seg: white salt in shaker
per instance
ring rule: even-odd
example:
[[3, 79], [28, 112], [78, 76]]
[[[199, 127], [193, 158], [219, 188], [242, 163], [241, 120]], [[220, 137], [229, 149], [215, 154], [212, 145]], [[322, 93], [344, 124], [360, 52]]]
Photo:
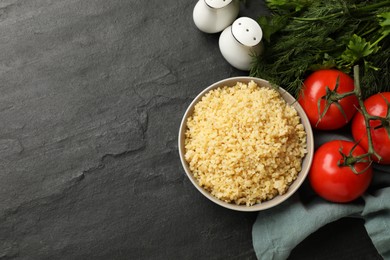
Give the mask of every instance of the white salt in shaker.
[[239, 0], [199, 0], [195, 6], [193, 12], [193, 19], [196, 26], [202, 31], [208, 33], [216, 33], [224, 30], [227, 26], [231, 25], [238, 15], [239, 11]]
[[253, 60], [253, 55], [259, 55], [263, 50], [263, 46], [261, 41], [263, 34], [260, 25], [254, 20], [250, 18], [246, 17], [241, 17], [234, 21], [232, 25], [226, 28], [221, 34], [219, 40], [219, 47], [222, 54], [225, 59], [234, 67], [238, 69], [246, 71], [250, 70], [250, 67]]

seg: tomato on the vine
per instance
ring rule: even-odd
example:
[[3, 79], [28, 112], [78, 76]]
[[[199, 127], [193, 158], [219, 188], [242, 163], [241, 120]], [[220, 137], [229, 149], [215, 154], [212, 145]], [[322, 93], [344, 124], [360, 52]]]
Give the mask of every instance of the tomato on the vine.
[[[390, 128], [390, 116], [388, 115], [389, 107], [387, 103], [390, 103], [390, 92], [385, 92], [376, 94], [370, 97], [364, 101], [364, 105], [368, 113], [373, 116], [388, 117], [385, 121], [383, 126], [380, 120], [370, 120], [371, 133], [373, 146], [374, 149], [379, 156], [381, 156], [380, 162], [376, 156], [372, 156], [372, 159], [382, 164], [390, 164], [390, 139], [386, 127]], [[352, 134], [356, 142], [359, 142], [359, 145], [363, 147], [367, 152], [369, 146], [368, 141], [366, 126], [362, 113], [359, 111], [353, 119], [351, 127], [352, 127]]]
[[[351, 119], [357, 110], [355, 109], [358, 105], [358, 100], [355, 95], [352, 95], [345, 97], [338, 101], [339, 107], [335, 103], [331, 103], [326, 113], [322, 116], [326, 106], [327, 102], [323, 97], [326, 96], [326, 87], [334, 91], [337, 83], [337, 78], [339, 78], [339, 83], [336, 92], [340, 94], [353, 91], [354, 89], [354, 82], [352, 78], [343, 72], [336, 70], [327, 69], [317, 71], [308, 76], [303, 85], [298, 101], [306, 113], [312, 126], [317, 129], [326, 130], [332, 130], [340, 128], [346, 125]], [[318, 102], [320, 99], [320, 112], [318, 108]], [[344, 115], [340, 108], [340, 106], [344, 112]]]
[[309, 180], [314, 191], [323, 198], [329, 201], [343, 203], [352, 201], [356, 199], [364, 193], [368, 187], [371, 181], [373, 172], [369, 162], [359, 162], [354, 164], [353, 166], [358, 175], [352, 170], [350, 166], [340, 166], [344, 159], [340, 151], [345, 155], [349, 155], [352, 149], [352, 155], [355, 156], [361, 155], [367, 153], [359, 146], [354, 146], [354, 142], [339, 140], [335, 140], [326, 143], [319, 147], [315, 152], [311, 168], [309, 172]]

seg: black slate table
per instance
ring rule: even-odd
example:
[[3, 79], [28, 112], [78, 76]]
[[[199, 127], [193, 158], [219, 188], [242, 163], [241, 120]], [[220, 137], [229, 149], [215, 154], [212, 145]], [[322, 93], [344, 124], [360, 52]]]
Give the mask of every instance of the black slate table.
[[[211, 203], [194, 188], [185, 175], [179, 161], [177, 143], [179, 122], [190, 101], [209, 84], [224, 78], [248, 74], [234, 69], [225, 62], [218, 49], [218, 35], [207, 35], [197, 30], [193, 24], [192, 11], [196, 1], [80, 0], [2, 0], [0, 7], [0, 259], [255, 259], [251, 237], [251, 228], [257, 213], [241, 213], [228, 210]], [[377, 260], [377, 254], [359, 221], [344, 219], [316, 232], [293, 251], [290, 259], [326, 259], [324, 253], [331, 249], [347, 256], [357, 255], [355, 243], [360, 243], [358, 255]], [[254, 18], [266, 11], [261, 0], [243, 6], [240, 14]]]

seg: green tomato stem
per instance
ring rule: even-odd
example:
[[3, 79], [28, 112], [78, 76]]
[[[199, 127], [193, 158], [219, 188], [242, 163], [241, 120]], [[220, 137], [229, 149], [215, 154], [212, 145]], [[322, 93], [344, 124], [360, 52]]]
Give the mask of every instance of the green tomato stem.
[[377, 154], [373, 146], [372, 136], [370, 122], [372, 120], [381, 120], [384, 118], [376, 116], [372, 116], [368, 113], [363, 101], [360, 83], [359, 69], [359, 65], [353, 66], [354, 76], [354, 89], [352, 92], [344, 93], [346, 95], [350, 95], [351, 93], [355, 94], [358, 100], [360, 108], [360, 112], [363, 114], [366, 129], [368, 142], [368, 149], [367, 153], [357, 156], [352, 155], [352, 150], [349, 155], [345, 155], [344, 160], [340, 164], [340, 166], [349, 166], [355, 173], [359, 173], [354, 169], [354, 164], [369, 160], [371, 164], [372, 162], [371, 156], [376, 156], [380, 162], [381, 156]]
[[363, 115], [366, 127], [368, 142], [368, 148], [367, 155], [369, 156], [374, 155], [380, 160], [381, 158], [375, 151], [373, 146], [372, 135], [371, 131], [370, 120], [375, 120], [376, 118], [377, 117], [372, 117], [367, 111], [363, 101], [362, 96], [360, 84], [359, 68], [358, 66], [354, 66], [354, 80], [355, 86], [354, 90], [358, 100], [362, 115]]

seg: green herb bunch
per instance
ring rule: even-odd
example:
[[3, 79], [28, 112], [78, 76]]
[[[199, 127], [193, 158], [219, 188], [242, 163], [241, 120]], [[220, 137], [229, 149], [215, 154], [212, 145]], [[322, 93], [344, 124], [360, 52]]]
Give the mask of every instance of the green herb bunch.
[[390, 78], [388, 61], [390, 57], [390, 0], [378, 0], [372, 1], [349, 0], [266, 0], [267, 5], [271, 12], [271, 16], [261, 16], [258, 21], [263, 30], [264, 53], [254, 57], [250, 75], [263, 78], [283, 87], [293, 95], [297, 96], [301, 88], [303, 80], [310, 72], [320, 69], [335, 68], [351, 74], [354, 65], [359, 65], [361, 72], [361, 83], [363, 96], [367, 97], [381, 91], [390, 91]]

